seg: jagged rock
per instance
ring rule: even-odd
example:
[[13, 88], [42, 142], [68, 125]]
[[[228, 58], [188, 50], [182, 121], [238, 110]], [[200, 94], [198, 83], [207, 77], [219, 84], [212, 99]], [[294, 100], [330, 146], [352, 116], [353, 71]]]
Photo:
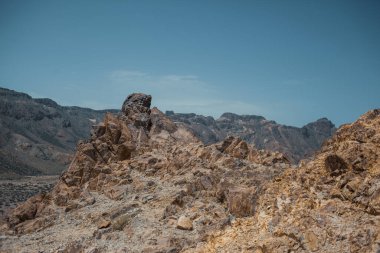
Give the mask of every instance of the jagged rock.
[[151, 97], [150, 95], [146, 95], [141, 93], [135, 93], [130, 95], [129, 95], [125, 101], [124, 102], [122, 107], [122, 111], [126, 117], [127, 116], [131, 120], [136, 127], [142, 127], [146, 129], [150, 129], [151, 125], [150, 113]]
[[[79, 144], [77, 152], [68, 170], [63, 174], [53, 190], [40, 199], [34, 199], [22, 205], [8, 216], [7, 230], [11, 229], [17, 236], [2, 238], [1, 250], [16, 249], [20, 252], [31, 251], [56, 251], [69, 248], [76, 242], [80, 242], [80, 251], [98, 247], [103, 252], [117, 252], [124, 249], [134, 252], [171, 252], [218, 252], [221, 248], [227, 252], [257, 251], [270, 252], [345, 252], [362, 250], [376, 252], [379, 240], [379, 151], [379, 113], [375, 111], [369, 113], [351, 125], [343, 126], [331, 141], [327, 142], [315, 159], [304, 163], [298, 168], [291, 166], [283, 154], [256, 149], [239, 138], [231, 137], [219, 143], [206, 146], [201, 143], [187, 129], [175, 124], [157, 109], [144, 106], [145, 100], [136, 99], [138, 105], [128, 102], [128, 114], [106, 116], [104, 122], [95, 127], [90, 139]], [[135, 124], [136, 120], [141, 119], [141, 113], [152, 123], [147, 125]], [[130, 147], [126, 155], [120, 156], [117, 151], [122, 144]], [[178, 229], [178, 224], [185, 220], [186, 225], [180, 227], [193, 230]], [[39, 238], [39, 244], [35, 243], [34, 238]], [[102, 225], [103, 220], [111, 223]]]
[[13, 211], [13, 215], [8, 219], [10, 226], [14, 226], [18, 224], [27, 220], [34, 219], [35, 217], [40, 204], [43, 197], [42, 195], [38, 195], [36, 196], [31, 198], [27, 200], [24, 204], [19, 206], [15, 209]]
[[148, 113], [150, 109], [151, 101], [152, 97], [149, 95], [144, 94], [140, 93], [134, 93], [130, 95], [129, 95], [125, 101], [124, 102], [122, 107], [122, 111], [127, 117], [131, 112], [136, 113]]
[[274, 180], [266, 185], [259, 195], [256, 201], [254, 216], [237, 220], [232, 226], [211, 236], [200, 252], [216, 252], [222, 248], [227, 252], [240, 252], [240, 249], [250, 249], [265, 252], [376, 252], [380, 250], [379, 238], [380, 232], [379, 199], [380, 185], [378, 181], [380, 177], [380, 110], [373, 110], [360, 117], [356, 122], [341, 127], [331, 140], [327, 141], [315, 159], [305, 163], [296, 169], [288, 169]]
[[[199, 239], [224, 226], [230, 214], [229, 209], [237, 216], [252, 216], [256, 190], [239, 191], [235, 189], [255, 189], [282, 172], [290, 164], [281, 154], [257, 150], [240, 139], [232, 137], [221, 143], [209, 146], [202, 145], [193, 134], [182, 127], [176, 125], [157, 108], [149, 109], [150, 97], [139, 94], [128, 97], [123, 107], [124, 114], [118, 115], [107, 114], [103, 122], [94, 127], [90, 139], [79, 143], [77, 152], [68, 170], [63, 173], [54, 189], [41, 200], [33, 201], [38, 207], [34, 215], [25, 216], [27, 220], [17, 219], [16, 212], [9, 214], [9, 227], [21, 235], [25, 233], [44, 233], [44, 228], [51, 226], [63, 226], [72, 230], [72, 220], [79, 221], [89, 230], [96, 229], [88, 234], [101, 240], [116, 240], [123, 237], [123, 242], [138, 249], [147, 248], [158, 239], [171, 242], [160, 244], [161, 251], [167, 251], [174, 248], [178, 251], [185, 247], [195, 246]], [[191, 232], [184, 240], [178, 232], [182, 230], [176, 228], [176, 217], [189, 217], [197, 226], [197, 232]], [[34, 213], [33, 206], [27, 204], [19, 206], [23, 211]], [[167, 231], [160, 236], [159, 227], [166, 227]], [[142, 237], [146, 239], [143, 245], [136, 244]], [[102, 223], [103, 219], [111, 222], [108, 228], [98, 228], [106, 226], [108, 222]], [[117, 251], [112, 243], [107, 251]], [[63, 236], [66, 243], [70, 242], [69, 237]], [[77, 237], [86, 238], [82, 231]], [[141, 119], [146, 119], [147, 124], [141, 124]], [[56, 224], [43, 222], [50, 219]], [[89, 223], [85, 217], [91, 217]], [[233, 202], [240, 198], [241, 202]], [[113, 206], [118, 207], [112, 212]]]
[[282, 154], [278, 152], [272, 152], [264, 150], [258, 150], [249, 146], [246, 142], [237, 137], [229, 136], [224, 141], [219, 144], [216, 144], [216, 148], [220, 151], [228, 154], [236, 158], [242, 159], [246, 159], [252, 162], [268, 165], [272, 165], [276, 163], [283, 163], [288, 164], [289, 160]]

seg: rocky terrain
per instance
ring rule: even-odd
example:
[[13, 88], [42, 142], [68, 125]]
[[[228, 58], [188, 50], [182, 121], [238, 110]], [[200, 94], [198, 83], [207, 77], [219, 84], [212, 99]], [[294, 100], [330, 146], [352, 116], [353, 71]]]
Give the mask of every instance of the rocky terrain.
[[91, 127], [95, 123], [101, 121], [107, 111], [98, 111], [85, 108], [60, 106], [52, 100], [48, 99], [34, 99], [26, 94], [9, 90], [4, 88], [0, 88], [0, 179], [13, 178], [23, 175], [56, 174], [61, 173], [69, 164], [75, 151], [78, 140], [88, 138]]
[[[20, 178], [20, 176], [60, 174], [69, 164], [75, 151], [77, 141], [88, 138], [92, 125], [102, 121], [106, 112], [120, 112], [116, 110], [104, 110], [98, 111], [85, 108], [62, 106], [50, 99], [34, 99], [26, 94], [6, 89], [0, 87], [0, 179]], [[334, 126], [328, 119], [321, 119], [300, 128], [284, 126], [260, 116], [238, 115], [230, 113], [226, 113], [216, 120], [212, 118], [194, 114], [183, 114], [171, 112], [165, 114], [182, 128], [186, 128], [205, 144], [212, 144], [222, 141], [229, 136], [238, 137], [260, 149], [278, 151], [286, 155], [293, 164], [302, 159], [310, 157], [335, 130]]]
[[50, 193], [37, 195], [15, 209], [7, 216], [6, 221], [1, 227], [2, 235], [1, 250], [5, 252], [162, 252], [176, 252], [195, 249], [199, 243], [204, 242], [213, 233], [227, 227], [237, 218], [255, 214], [255, 204], [264, 184], [277, 176], [290, 166], [288, 160], [280, 153], [258, 150], [237, 138], [231, 137], [217, 144], [205, 146], [190, 132], [174, 123], [156, 108], [149, 109], [151, 97], [143, 94], [133, 94], [128, 97], [123, 106], [121, 115], [107, 114], [103, 122], [94, 127], [90, 140], [80, 143], [76, 154], [68, 170], [60, 177], [59, 181]]
[[16, 207], [17, 203], [26, 201], [29, 198], [37, 194], [42, 193], [46, 193], [51, 190], [58, 180], [58, 176], [27, 176], [14, 180], [8, 180], [4, 179], [0, 180], [0, 220], [10, 210]]
[[380, 246], [380, 110], [374, 110], [367, 113], [354, 123], [342, 126], [313, 159], [301, 162], [298, 167], [292, 165], [282, 153], [259, 150], [236, 137], [229, 137], [218, 143], [204, 146], [193, 134], [180, 124], [176, 124], [156, 108], [150, 109], [151, 97], [143, 94], [131, 94], [125, 101], [120, 115], [107, 114], [103, 122], [94, 127], [89, 140], [81, 142], [68, 170], [62, 175], [52, 191], [33, 197], [13, 210], [0, 225], [0, 252], [379, 252]]
[[255, 204], [256, 210], [252, 217], [238, 220], [226, 229], [216, 233], [207, 240], [201, 251], [206, 252], [380, 252], [380, 110], [376, 109], [365, 114], [352, 124], [342, 126], [337, 132], [332, 139], [327, 142], [314, 160], [302, 165], [298, 169], [290, 168], [281, 175], [267, 185]]
[[[9, 208], [33, 195], [51, 188], [44, 188], [51, 185], [50, 177], [44, 175], [58, 175], [67, 168], [74, 155], [76, 145], [79, 140], [87, 139], [93, 125], [102, 121], [106, 112], [119, 113], [119, 110], [108, 110], [98, 111], [84, 108], [61, 106], [50, 99], [34, 99], [26, 94], [6, 89], [0, 87], [0, 187], [7, 187], [0, 195], [0, 214], [4, 214]], [[298, 128], [282, 126], [258, 116], [240, 116], [226, 112], [218, 121], [208, 117], [192, 114], [182, 114], [167, 112], [168, 116], [181, 128], [185, 128], [206, 144], [212, 144], [222, 141], [229, 136], [238, 137], [260, 148], [275, 151], [280, 151], [286, 155], [289, 161], [295, 163], [302, 158], [309, 157], [335, 129], [331, 122], [323, 120], [307, 125], [302, 130]], [[13, 178], [17, 181], [8, 181]], [[39, 174], [41, 178], [34, 177]], [[29, 184], [24, 184], [25, 179]], [[49, 180], [43, 182], [44, 178]]]
[[239, 115], [231, 113], [225, 113], [218, 119], [208, 116], [197, 115], [193, 113], [176, 113], [167, 110], [166, 115], [172, 119], [175, 123], [183, 126], [191, 132], [206, 144], [212, 144], [223, 140], [228, 136], [236, 136], [253, 145], [260, 149], [278, 151], [286, 155], [292, 163], [297, 163], [302, 159], [311, 157], [316, 151], [320, 149], [324, 141], [332, 136], [336, 129], [333, 123], [327, 119], [323, 118], [308, 124], [300, 128], [278, 124], [274, 121], [268, 120], [261, 116], [251, 115]]

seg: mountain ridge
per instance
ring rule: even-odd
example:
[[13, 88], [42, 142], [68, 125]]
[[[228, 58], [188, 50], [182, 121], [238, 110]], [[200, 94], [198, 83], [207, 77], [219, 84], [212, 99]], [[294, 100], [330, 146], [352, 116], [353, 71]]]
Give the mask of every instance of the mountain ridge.
[[33, 98], [27, 94], [0, 87], [0, 158], [2, 161], [0, 164], [0, 175], [3, 177], [17, 177], [21, 175], [56, 174], [64, 170], [69, 163], [75, 149], [78, 140], [86, 138], [94, 121], [100, 122], [107, 111], [116, 112], [116, 110], [100, 110], [100, 111], [72, 106], [60, 106], [54, 101], [48, 98]]
[[[33, 98], [27, 94], [0, 87], [0, 175], [5, 178], [17, 177], [26, 175], [59, 174], [67, 167], [79, 140], [87, 138], [93, 124], [101, 121], [107, 112], [116, 114], [121, 112], [115, 109], [103, 110], [96, 110], [74, 106], [62, 106], [50, 98]], [[250, 115], [241, 115], [225, 112], [216, 121], [213, 117], [193, 114], [177, 113], [167, 111], [166, 115], [178, 124], [182, 124], [205, 144], [210, 144], [220, 142], [230, 135], [241, 138], [249, 143], [254, 144], [257, 148], [283, 152], [291, 162], [296, 163], [300, 160], [309, 157], [321, 146], [322, 142], [334, 132], [335, 127], [329, 120], [323, 120], [324, 124], [318, 124], [319, 120], [308, 124], [301, 128], [280, 125], [274, 121], [266, 119], [262, 116]], [[293, 135], [289, 137], [285, 137], [289, 133]]]
[[166, 115], [172, 119], [177, 124], [182, 124], [206, 144], [211, 144], [222, 140], [230, 135], [239, 137], [261, 149], [265, 149], [284, 153], [292, 163], [297, 163], [301, 160], [309, 157], [315, 153], [321, 146], [325, 140], [332, 136], [336, 129], [335, 125], [331, 121], [326, 118], [322, 118], [307, 124], [301, 128], [278, 124], [272, 120], [267, 120], [265, 117], [256, 115], [240, 115], [233, 113], [223, 113], [217, 120], [210, 116], [199, 115], [192, 113], [176, 113], [173, 111], [167, 111]]
[[1, 241], [0, 248], [6, 252], [26, 252], [35, 251], [58, 252], [180, 252], [188, 253], [233, 252], [375, 252], [380, 251], [380, 183], [380, 109], [369, 111], [353, 123], [341, 126], [338, 130], [309, 161], [304, 160], [297, 166], [291, 165], [283, 154], [258, 149], [239, 138], [231, 136], [216, 144], [204, 145], [186, 128], [173, 122], [170, 118], [156, 108], [150, 108], [151, 96], [143, 94], [130, 94], [123, 105], [122, 113], [117, 115], [107, 114], [104, 120], [94, 127], [90, 138], [81, 142], [68, 170], [63, 173], [52, 191], [32, 197], [7, 214], [6, 219], [0, 222]]

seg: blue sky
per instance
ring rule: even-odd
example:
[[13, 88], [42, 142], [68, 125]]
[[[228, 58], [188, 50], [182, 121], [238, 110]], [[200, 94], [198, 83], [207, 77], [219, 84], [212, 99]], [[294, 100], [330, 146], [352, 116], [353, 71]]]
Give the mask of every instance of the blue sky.
[[371, 109], [380, 107], [380, 1], [321, 0], [277, 1], [214, 1], [120, 0], [62, 1], [50, 0], [16, 1], [0, 0], [0, 86], [28, 93], [35, 97], [49, 97], [64, 105], [76, 105], [94, 108], [119, 108], [127, 94], [134, 92], [144, 92], [153, 95], [153, 105], [164, 111], [191, 112], [218, 117], [226, 111], [242, 114], [257, 114], [284, 124], [300, 126], [322, 117], [327, 117], [338, 125], [355, 120], [358, 116]]

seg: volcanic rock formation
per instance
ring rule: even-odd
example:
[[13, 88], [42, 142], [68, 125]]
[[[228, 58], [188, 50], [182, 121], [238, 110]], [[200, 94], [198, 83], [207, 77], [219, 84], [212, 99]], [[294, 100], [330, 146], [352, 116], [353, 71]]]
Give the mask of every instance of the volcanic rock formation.
[[342, 126], [337, 132], [332, 139], [327, 142], [315, 159], [296, 169], [291, 168], [266, 186], [266, 190], [260, 195], [256, 203], [256, 211], [254, 216], [236, 221], [232, 226], [211, 236], [206, 244], [199, 248], [199, 252], [380, 252], [380, 109], [370, 111], [362, 116], [354, 123]]
[[88, 141], [81, 142], [69, 168], [60, 178], [59, 182], [50, 193], [35, 196], [13, 210], [1, 228], [4, 235], [1, 242], [1, 250], [8, 252], [28, 252], [32, 251], [59, 252], [175, 252], [186, 250], [193, 250], [210, 235], [228, 226], [238, 217], [252, 216], [255, 212], [256, 202], [264, 188], [264, 184], [282, 173], [289, 165], [288, 160], [281, 154], [256, 149], [238, 138], [231, 137], [217, 144], [205, 146], [190, 132], [174, 123], [156, 108], [150, 109], [151, 96], [143, 94], [131, 94], [125, 101], [120, 115], [107, 114], [103, 122], [95, 126]]
[[369, 111], [352, 124], [342, 126], [331, 140], [327, 141], [313, 160], [301, 162], [299, 167], [291, 166], [284, 155], [257, 149], [237, 137], [229, 137], [219, 143], [205, 146], [187, 129], [173, 122], [156, 108], [150, 109], [151, 96], [143, 94], [131, 94], [125, 101], [120, 115], [107, 114], [104, 121], [94, 127], [89, 140], [80, 143], [74, 160], [51, 192], [33, 197], [12, 211], [1, 225], [0, 248], [2, 252], [242, 252], [380, 252], [380, 110]]
[[[0, 87], [0, 179], [20, 178], [21, 176], [42, 175], [58, 175], [67, 168], [73, 156], [78, 141], [88, 138], [92, 125], [102, 121], [107, 111], [118, 114], [119, 110], [95, 110], [71, 106], [61, 106], [49, 98], [35, 99], [26, 94], [6, 89]], [[213, 144], [223, 140], [229, 136], [238, 137], [260, 149], [278, 151], [286, 155], [291, 162], [296, 163], [301, 159], [308, 158], [319, 148], [325, 139], [330, 137], [335, 130], [334, 125], [325, 118], [300, 128], [284, 126], [268, 120], [260, 116], [241, 116], [230, 113], [226, 113], [216, 120], [210, 117], [192, 114], [181, 114], [167, 111], [167, 116], [173, 120], [181, 128], [185, 128], [191, 132], [205, 144]], [[139, 107], [149, 107], [148, 100], [141, 100]], [[123, 105], [122, 109], [129, 106]], [[135, 101], [128, 101], [129, 104]], [[140, 119], [131, 119], [136, 121]]]

